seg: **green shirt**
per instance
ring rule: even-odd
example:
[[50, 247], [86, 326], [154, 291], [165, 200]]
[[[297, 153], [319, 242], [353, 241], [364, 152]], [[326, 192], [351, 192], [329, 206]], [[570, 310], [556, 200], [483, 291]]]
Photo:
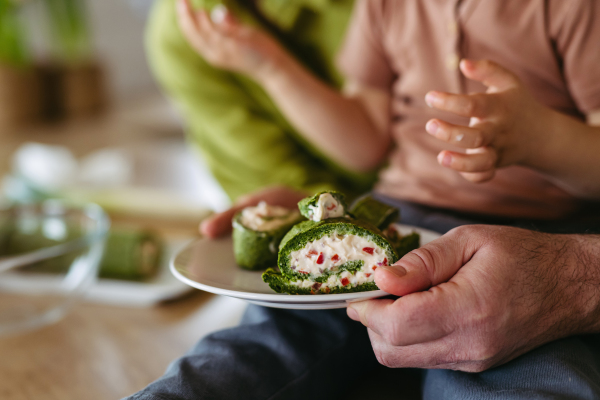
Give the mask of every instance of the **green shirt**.
[[[215, 177], [233, 200], [241, 195], [267, 186], [280, 184], [311, 192], [335, 188], [356, 193], [368, 190], [375, 176], [353, 174], [336, 165], [302, 138], [279, 111], [271, 99], [257, 83], [242, 75], [214, 68], [204, 61], [186, 42], [177, 25], [174, 0], [156, 0], [147, 29], [146, 43], [149, 60], [154, 73], [166, 92], [178, 105], [186, 121], [189, 141], [199, 149]], [[353, 0], [263, 0], [260, 4], [266, 16], [280, 27], [284, 37], [277, 38], [306, 66], [323, 80], [336, 87], [342, 86], [342, 78], [334, 66], [334, 57], [341, 42], [352, 10]], [[234, 3], [228, 5], [244, 21], [254, 23], [251, 16]], [[197, 5], [209, 7], [217, 1], [199, 0]]]

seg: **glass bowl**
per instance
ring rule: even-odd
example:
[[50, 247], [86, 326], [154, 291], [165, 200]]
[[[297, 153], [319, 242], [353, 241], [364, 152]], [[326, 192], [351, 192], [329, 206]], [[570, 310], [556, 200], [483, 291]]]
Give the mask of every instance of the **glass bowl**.
[[35, 328], [58, 321], [95, 281], [100, 260], [103, 252], [104, 242], [110, 223], [108, 217], [99, 206], [92, 204], [79, 207], [70, 206], [55, 200], [49, 200], [42, 203], [0, 207], [0, 335], [15, 333]]

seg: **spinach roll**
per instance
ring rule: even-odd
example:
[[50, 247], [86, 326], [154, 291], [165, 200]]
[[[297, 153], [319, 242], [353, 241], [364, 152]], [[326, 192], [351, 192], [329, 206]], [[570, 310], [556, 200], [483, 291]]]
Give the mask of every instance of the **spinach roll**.
[[392, 223], [399, 222], [400, 218], [400, 211], [396, 208], [375, 199], [369, 195], [357, 199], [350, 210], [350, 214], [357, 219], [365, 221], [374, 225], [382, 231], [384, 235], [392, 245], [400, 257], [417, 248], [420, 246], [420, 235], [416, 232], [406, 235], [402, 235], [395, 227]]
[[277, 265], [278, 248], [280, 241], [292, 226], [303, 220], [298, 211], [276, 206], [269, 205], [262, 201], [257, 207], [247, 207], [234, 216], [232, 223], [233, 227], [233, 244], [235, 260], [240, 267], [251, 270], [258, 270]]
[[279, 271], [268, 269], [263, 275], [263, 279], [275, 292], [294, 294], [320, 294], [358, 292], [378, 289], [374, 281], [374, 271], [380, 266], [393, 264], [399, 257], [390, 243], [377, 228], [367, 222], [346, 218], [335, 218], [318, 221], [305, 221], [293, 227], [281, 241], [278, 262]]

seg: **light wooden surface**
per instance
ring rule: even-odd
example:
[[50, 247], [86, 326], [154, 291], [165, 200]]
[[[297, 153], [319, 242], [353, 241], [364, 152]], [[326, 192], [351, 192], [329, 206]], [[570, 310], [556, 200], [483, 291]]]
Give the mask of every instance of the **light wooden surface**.
[[[33, 332], [12, 337], [0, 337], [0, 400], [107, 400], [118, 399], [136, 392], [163, 374], [168, 364], [186, 352], [199, 338], [212, 331], [235, 325], [247, 305], [243, 302], [197, 291], [186, 298], [150, 309], [122, 308], [80, 303], [62, 320], [56, 324]], [[183, 141], [181, 130], [158, 115], [162, 112], [160, 104], [149, 99], [118, 109], [97, 118], [43, 126], [35, 126], [14, 130], [0, 130], [0, 177], [9, 170], [11, 154], [24, 142], [33, 141], [49, 144], [65, 145], [78, 156], [99, 148], [110, 146], [133, 146], [140, 144]], [[162, 227], [167, 234], [195, 233], [198, 221], [190, 221], [189, 225], [172, 227], [163, 220], [154, 227]]]
[[134, 393], [162, 375], [169, 363], [186, 352], [199, 338], [212, 331], [235, 325], [246, 307], [244, 302], [197, 291], [192, 295], [174, 302], [150, 309], [136, 309], [80, 304], [64, 319], [57, 324], [23, 335], [0, 338], [0, 400], [105, 400], [118, 399]]

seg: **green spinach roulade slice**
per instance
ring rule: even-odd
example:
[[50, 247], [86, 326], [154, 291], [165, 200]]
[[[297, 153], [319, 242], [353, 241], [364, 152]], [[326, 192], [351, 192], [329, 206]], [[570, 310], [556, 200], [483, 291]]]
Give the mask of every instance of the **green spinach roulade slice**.
[[327, 192], [320, 192], [311, 197], [307, 197], [299, 202], [298, 205], [300, 212], [305, 218], [316, 222], [331, 218], [346, 217], [346, 212], [345, 195], [339, 192], [333, 191]]
[[346, 218], [335, 218], [318, 222], [308, 221], [298, 224], [287, 233], [280, 245], [278, 264], [280, 272], [270, 269], [263, 275], [263, 279], [274, 291], [295, 294], [319, 294], [355, 292], [379, 289], [374, 282], [374, 272], [379, 266], [390, 265], [397, 261], [398, 257], [393, 247], [377, 228], [367, 223]]
[[399, 222], [400, 218], [400, 211], [396, 208], [375, 199], [368, 194], [358, 199], [352, 206], [350, 212], [354, 218], [368, 222], [374, 225], [382, 231], [384, 235], [392, 245], [400, 257], [417, 248], [420, 246], [420, 235], [415, 232], [403, 236], [394, 226], [394, 222]]
[[350, 212], [354, 218], [366, 221], [383, 231], [389, 227], [392, 223], [400, 221], [400, 211], [396, 208], [375, 199], [370, 195], [365, 195], [355, 201], [350, 210]]
[[258, 270], [277, 265], [278, 248], [280, 241], [293, 225], [303, 220], [298, 211], [271, 205], [261, 202], [257, 207], [247, 207], [234, 216], [232, 223], [233, 227], [233, 245], [236, 262], [242, 268], [253, 270]]

